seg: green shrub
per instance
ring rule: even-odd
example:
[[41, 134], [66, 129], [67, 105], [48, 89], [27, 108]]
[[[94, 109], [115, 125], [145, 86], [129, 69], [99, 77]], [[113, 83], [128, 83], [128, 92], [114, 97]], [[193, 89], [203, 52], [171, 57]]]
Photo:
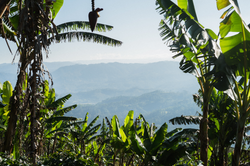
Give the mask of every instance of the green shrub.
[[14, 159], [13, 155], [8, 155], [2, 152], [0, 152], [0, 165], [3, 166], [27, 166], [31, 165], [28, 160], [27, 158], [21, 157], [18, 159]]
[[98, 164], [95, 164], [92, 158], [88, 158], [83, 155], [70, 152], [60, 152], [52, 154], [49, 157], [45, 158], [41, 165], [42, 166], [79, 166], [77, 165], [85, 166], [86, 165], [91, 166], [89, 165], [93, 166], [95, 165], [98, 166]]

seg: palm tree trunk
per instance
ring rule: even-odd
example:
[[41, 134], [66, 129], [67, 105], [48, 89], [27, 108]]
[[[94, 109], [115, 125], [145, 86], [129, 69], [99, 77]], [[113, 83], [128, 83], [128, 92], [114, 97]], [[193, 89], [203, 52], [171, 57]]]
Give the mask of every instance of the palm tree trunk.
[[226, 147], [225, 158], [225, 166], [228, 166], [228, 155], [229, 147]]
[[127, 163], [128, 166], [130, 165], [130, 162], [132, 166], [133, 164], [134, 153], [130, 158], [128, 162]]
[[209, 106], [208, 101], [204, 95], [203, 115], [203, 118], [201, 119], [200, 126], [200, 136], [201, 148], [201, 152], [200, 157], [201, 155], [201, 161], [203, 162], [204, 166], [207, 166], [208, 161], [207, 159], [208, 143], [208, 116]]
[[55, 134], [54, 139], [53, 147], [52, 151], [52, 155], [55, 151], [55, 150], [57, 139], [57, 134]]
[[225, 166], [225, 161], [224, 156], [225, 152], [224, 148], [225, 150], [224, 144], [221, 143], [219, 147], [219, 155], [218, 153], [219, 157], [219, 166]]
[[241, 116], [239, 121], [238, 124], [236, 138], [236, 142], [234, 150], [234, 153], [232, 157], [232, 166], [239, 166], [240, 163], [241, 151], [242, 142], [244, 134], [245, 126], [244, 127], [245, 121], [246, 120], [244, 116]]
[[119, 148], [116, 152], [114, 149], [114, 153], [113, 164], [115, 166], [116, 162], [116, 157], [119, 152]]
[[20, 106], [20, 96], [22, 92], [22, 86], [25, 79], [25, 70], [27, 66], [26, 63], [22, 63], [20, 69], [20, 70], [15, 87], [15, 89], [11, 98], [10, 99], [10, 117], [8, 121], [8, 125], [7, 129], [5, 133], [3, 153], [5, 151], [10, 154], [12, 152], [13, 148], [13, 141], [16, 129], [17, 118], [18, 110]]
[[16, 129], [17, 117], [17, 101], [15, 101], [14, 100], [14, 97], [11, 97], [11, 101], [14, 101], [14, 102], [10, 102], [13, 103], [11, 107], [10, 116], [9, 120], [8, 121], [8, 125], [7, 129], [5, 133], [5, 138], [3, 152], [7, 152], [9, 154], [12, 152], [13, 148], [13, 141]]

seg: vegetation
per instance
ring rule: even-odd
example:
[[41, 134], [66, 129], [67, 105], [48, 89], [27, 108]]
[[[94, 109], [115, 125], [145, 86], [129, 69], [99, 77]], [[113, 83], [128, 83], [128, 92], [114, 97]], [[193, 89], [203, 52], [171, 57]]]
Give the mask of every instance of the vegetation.
[[[8, 124], [4, 136], [3, 152], [12, 153], [16, 154], [19, 149], [16, 149], [21, 143], [25, 128], [23, 129], [24, 123], [28, 124], [28, 138], [26, 148], [29, 148], [29, 156], [32, 160], [33, 165], [36, 165], [37, 161], [37, 156], [39, 155], [43, 136], [44, 125], [42, 125], [43, 120], [46, 121], [45, 115], [47, 114], [46, 101], [42, 99], [48, 98], [47, 82], [44, 79], [44, 74], [49, 72], [44, 69], [43, 62], [43, 53], [45, 52], [48, 57], [48, 48], [52, 42], [59, 42], [66, 39], [70, 42], [72, 38], [76, 38], [78, 40], [88, 41], [92, 40], [98, 43], [108, 44], [112, 46], [121, 45], [120, 41], [107, 37], [93, 33], [77, 32], [70, 32], [73, 30], [89, 28], [89, 23], [83, 22], [72, 22], [66, 23], [56, 26], [53, 21], [63, 4], [63, 0], [57, 0], [56, 2], [49, 0], [45, 1], [41, 0], [32, 1], [14, 0], [3, 0], [0, 5], [0, 13], [1, 28], [0, 33], [8, 45], [8, 40], [16, 43], [17, 47], [17, 52], [20, 56], [19, 63], [19, 73], [17, 79], [16, 85], [11, 96], [9, 103], [8, 110], [5, 115], [8, 115]], [[113, 26], [99, 24], [95, 26], [97, 30], [102, 31], [111, 30]], [[67, 120], [72, 120], [76, 118], [70, 118]], [[3, 96], [3, 100], [5, 100], [6, 96]], [[16, 129], [20, 126], [20, 130]], [[48, 100], [54, 100], [49, 98]], [[26, 118], [27, 122], [24, 121]]]
[[[249, 70], [249, 49], [250, 29], [243, 21], [237, 0], [217, 0], [218, 11], [228, 6], [230, 7], [223, 13], [218, 37], [211, 29], [206, 29], [199, 23], [192, 0], [178, 0], [178, 6], [170, 0], [157, 0], [157, 8], [164, 17], [160, 24], [161, 37], [168, 42], [172, 51], [178, 53], [174, 57], [181, 56], [180, 69], [186, 73], [191, 73], [196, 76], [200, 89], [197, 94], [193, 95], [193, 99], [202, 110], [202, 114], [195, 116], [185, 116], [175, 117], [169, 121], [173, 124], [200, 124], [199, 129], [179, 128], [168, 131], [168, 126], [165, 122], [159, 127], [153, 123], [149, 124], [141, 113], [134, 119], [134, 111], [130, 110], [121, 125], [117, 115], [110, 118], [102, 119], [102, 124], [96, 124], [99, 117], [98, 115], [88, 124], [88, 112], [83, 119], [64, 115], [77, 107], [75, 104], [64, 108], [65, 102], [70, 98], [71, 94], [66, 95], [58, 99], [55, 96], [55, 90], [49, 87], [49, 81], [44, 79], [43, 56], [52, 42], [75, 38], [85, 40], [94, 40], [95, 42], [112, 45], [120, 45], [122, 42], [92, 33], [78, 32], [71, 33], [72, 30], [90, 28], [89, 24], [85, 22], [71, 22], [56, 26], [53, 20], [63, 4], [63, 0], [52, 1], [48, 0], [25, 1], [21, 0], [4, 0], [0, 2], [1, 35], [7, 42], [11, 41], [17, 44], [17, 51], [20, 56], [20, 66], [16, 85], [13, 90], [9, 80], [0, 85], [1, 100], [0, 105], [0, 140], [1, 146], [0, 161], [1, 165], [132, 165], [202, 165], [220, 166], [228, 165], [237, 166], [250, 164], [248, 145], [249, 117], [250, 100], [249, 95], [250, 87]], [[92, 14], [95, 18], [91, 25], [91, 30], [97, 29], [101, 31], [110, 30], [111, 26], [96, 24], [99, 9], [94, 10], [94, 0], [92, 0]], [[105, 101], [110, 104], [114, 101], [119, 102], [119, 98]], [[149, 101], [144, 101], [145, 107], [149, 107]], [[156, 96], [150, 95], [152, 101]], [[237, 33], [232, 35], [228, 32]]]
[[[54, 89], [48, 90], [48, 82], [43, 90], [46, 95], [44, 109], [39, 112], [42, 113], [40, 121], [42, 124], [39, 133], [38, 153], [39, 157], [36, 163], [38, 165], [107, 165], [111, 164], [118, 165], [128, 164], [158, 165], [171, 165], [175, 163], [182, 157], [187, 155], [188, 151], [190, 156], [196, 148], [196, 144], [188, 135], [192, 134], [195, 138], [197, 134], [197, 129], [183, 129], [179, 128], [167, 133], [168, 126], [165, 122], [158, 130], [154, 124], [149, 124], [142, 115], [134, 120], [134, 111], [130, 111], [124, 120], [124, 124], [121, 126], [116, 115], [110, 120], [104, 118], [102, 124], [94, 125], [99, 117], [98, 116], [88, 124], [88, 112], [83, 121], [73, 117], [62, 116], [77, 106], [75, 105], [63, 108], [64, 103], [72, 96], [70, 94], [56, 100]], [[30, 136], [29, 128], [25, 127], [29, 120], [29, 116], [22, 122], [23, 126], [18, 124], [19, 132], [16, 132], [15, 138], [22, 137], [22, 140], [15, 140], [13, 153], [9, 156], [3, 153], [1, 155], [2, 161], [1, 165], [29, 165], [30, 161], [27, 157], [29, 152]], [[6, 81], [1, 89], [2, 97], [6, 95], [6, 85], [12, 86]], [[4, 110], [7, 106], [3, 104], [4, 98], [2, 98], [1, 107], [2, 120], [4, 116]], [[6, 129], [6, 125], [2, 122], [2, 134]], [[96, 135], [99, 129], [100, 133]], [[178, 144], [181, 140], [182, 144]], [[169, 157], [165, 158], [167, 154]], [[20, 132], [22, 130], [22, 136]]]
[[[178, 53], [173, 57], [183, 56], [180, 65], [180, 69], [187, 73], [191, 73], [195, 75], [200, 86], [200, 99], [202, 99], [201, 107], [203, 112], [200, 124], [200, 157], [204, 165], [208, 165], [209, 151], [209, 147], [214, 143], [209, 142], [208, 123], [208, 119], [209, 111], [212, 111], [211, 106], [214, 106], [216, 100], [217, 109], [221, 111], [226, 111], [226, 113], [232, 109], [236, 118], [231, 118], [230, 123], [237, 123], [237, 129], [235, 135], [236, 141], [232, 158], [232, 165], [239, 165], [244, 163], [240, 160], [242, 153], [242, 142], [245, 134], [245, 128], [248, 124], [249, 96], [248, 98], [249, 90], [248, 45], [250, 31], [248, 26], [244, 22], [242, 18], [237, 0], [230, 1], [226, 0], [217, 0], [217, 6], [218, 10], [224, 9], [225, 7], [230, 6], [222, 15], [223, 20], [220, 24], [220, 28], [219, 37], [210, 29], [205, 29], [198, 21], [194, 6], [192, 0], [178, 0], [178, 6], [169, 0], [157, 0], [158, 8], [161, 14], [164, 14], [164, 20], [162, 20], [160, 26], [161, 34], [164, 40], [170, 41], [170, 46], [172, 51]], [[219, 114], [214, 115], [215, 119], [210, 119], [216, 124], [218, 132], [217, 134], [222, 152], [224, 151], [225, 137], [219, 137], [220, 134], [225, 133], [223, 126], [227, 123], [227, 120], [219, 119], [224, 117]], [[219, 102], [223, 100], [228, 101], [224, 95], [214, 92], [214, 88], [227, 94], [233, 101], [234, 107], [219, 109], [221, 106]], [[223, 154], [220, 158], [220, 164], [225, 165]], [[235, 32], [237, 35], [232, 35], [228, 32]], [[220, 43], [217, 41], [220, 36]], [[216, 99], [213, 101], [209, 100]]]

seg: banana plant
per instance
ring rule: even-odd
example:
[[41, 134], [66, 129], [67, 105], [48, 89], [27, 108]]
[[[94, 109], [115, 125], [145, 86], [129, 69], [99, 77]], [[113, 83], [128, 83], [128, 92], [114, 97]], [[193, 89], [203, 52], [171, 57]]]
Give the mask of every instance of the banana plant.
[[210, 110], [209, 119], [210, 123], [209, 128], [209, 132], [210, 146], [212, 150], [213, 156], [211, 159], [210, 165], [214, 164], [217, 165], [228, 165], [228, 149], [234, 144], [236, 135], [237, 125], [236, 113], [235, 108], [234, 101], [226, 94], [222, 92], [214, 90], [211, 97], [210, 102]]
[[225, 63], [225, 58], [217, 42], [218, 36], [210, 29], [206, 29], [199, 23], [192, 0], [178, 0], [178, 6], [170, 0], [157, 0], [157, 8], [161, 14], [164, 14], [164, 19], [160, 22], [160, 26], [159, 30], [161, 31], [160, 35], [162, 36], [163, 40], [167, 41], [171, 51], [178, 54], [172, 57], [174, 58], [182, 56], [180, 63], [180, 69], [186, 73], [190, 73], [195, 75], [199, 84], [204, 101], [202, 107], [202, 118], [200, 124], [200, 143], [201, 141], [200, 150], [201, 148], [200, 156], [205, 166], [207, 165], [208, 137], [208, 125], [209, 103], [210, 97], [214, 87], [222, 91], [228, 90], [230, 92], [231, 83], [233, 80], [232, 72]]
[[134, 150], [136, 154], [143, 158], [143, 164], [148, 165], [146, 164], [153, 163], [164, 165], [172, 165], [176, 163], [181, 158], [194, 151], [196, 147], [196, 143], [189, 139], [187, 135], [189, 134], [193, 134], [197, 133], [198, 129], [186, 129], [182, 130], [181, 128], [177, 128], [173, 131], [167, 132], [168, 125], [165, 122], [160, 128], [160, 129], [155, 132], [155, 128], [153, 124], [149, 126], [149, 125], [142, 115], [140, 115], [142, 119], [141, 130], [135, 133], [132, 141]]
[[[208, 152], [208, 160], [210, 160], [210, 165], [222, 165], [220, 166], [228, 165], [228, 150], [233, 144], [235, 140], [236, 132], [235, 134], [237, 124], [236, 117], [234, 102], [228, 95], [221, 91], [213, 90], [210, 100], [209, 107], [210, 108], [209, 113], [209, 127], [208, 134], [210, 142]], [[169, 121], [174, 125], [178, 124], [179, 125], [199, 124], [202, 116], [183, 116], [179, 117], [175, 117]], [[193, 95], [195, 101], [200, 108], [203, 103], [201, 92], [199, 96], [198, 94]]]
[[9, 81], [5, 81], [2, 85], [0, 82], [0, 95], [2, 100], [0, 100], [0, 132], [1, 138], [0, 140], [3, 144], [4, 138], [4, 133], [7, 129], [9, 113], [9, 108], [10, 104], [9, 102], [10, 98], [12, 95], [12, 86], [10, 82]]
[[[32, 142], [31, 149], [34, 160], [33, 163], [37, 162], [35, 153], [37, 145], [36, 132], [40, 128], [39, 124], [36, 124], [36, 119], [39, 119], [37, 111], [43, 108], [36, 109], [40, 106], [40, 103], [36, 103], [39, 99], [43, 97], [37, 88], [43, 84], [43, 76], [44, 70], [42, 53], [46, 53], [48, 57], [48, 49], [52, 42], [60, 42], [65, 40], [72, 41], [72, 39], [76, 39], [79, 41], [92, 41], [113, 46], [119, 46], [122, 42], [99, 34], [77, 31], [72, 32], [73, 30], [90, 29], [90, 26], [88, 22], [72, 22], [66, 23], [56, 26], [53, 21], [63, 4], [63, 0], [51, 1], [50, 0], [46, 1], [41, 0], [34, 4], [33, 2], [21, 0], [6, 0], [1, 3], [0, 9], [1, 15], [0, 19], [1, 23], [0, 34], [7, 40], [14, 41], [17, 46], [17, 52], [20, 56], [19, 62], [20, 64], [19, 69], [19, 73], [13, 95], [11, 99], [12, 101], [10, 113], [9, 124], [6, 131], [5, 136], [4, 151], [12, 152], [13, 146], [14, 135], [18, 121], [18, 114], [28, 109], [31, 113], [31, 117], [30, 121], [31, 129], [31, 138]], [[104, 32], [113, 28], [114, 27], [102, 24], [96, 24], [96, 30]], [[23, 94], [22, 87], [24, 83], [26, 73], [28, 77], [28, 84], [25, 98], [19, 97]], [[27, 43], [27, 41], [38, 41], [36, 42]], [[28, 30], [27, 27], [32, 27], [33, 29]], [[44, 48], [45, 52], [40, 51]], [[32, 73], [37, 73], [38, 75]]]
[[[9, 114], [10, 100], [10, 96], [11, 98], [13, 91], [12, 93], [13, 89], [11, 83], [9, 81], [5, 81], [2, 86], [1, 82], [0, 85], [0, 93], [2, 100], [0, 103], [0, 107], [1, 119], [2, 122], [1, 125], [6, 126], [7, 126], [8, 118]], [[5, 129], [7, 128], [5, 127], [4, 127]]]
[[75, 126], [70, 132], [71, 136], [75, 143], [80, 149], [81, 150], [77, 153], [85, 154], [88, 152], [85, 148], [87, 145], [92, 143], [95, 139], [99, 137], [99, 135], [95, 135], [100, 128], [101, 124], [99, 124], [95, 125], [96, 121], [98, 120], [99, 116], [98, 116], [92, 120], [88, 125], [88, 113], [86, 113], [85, 118], [83, 122], [83, 123], [76, 125]]
[[[54, 137], [54, 143], [53, 147], [52, 152], [55, 151], [55, 147], [56, 141], [58, 139], [58, 135], [63, 137], [69, 133], [65, 132], [69, 127], [74, 125], [76, 125], [69, 122], [73, 121], [77, 121], [78, 119], [74, 117], [71, 117], [65, 116], [66, 113], [72, 110], [77, 107], [77, 104], [66, 107], [64, 107], [65, 102], [70, 99], [71, 95], [72, 94], [69, 94], [60, 98], [56, 100], [55, 94], [55, 90], [53, 89], [49, 89], [49, 84], [47, 80], [46, 80], [42, 88], [44, 99], [40, 102], [42, 103], [43, 102], [45, 106], [40, 112], [41, 113], [40, 120], [41, 125], [42, 123], [41, 132], [40, 130], [41, 136], [38, 150], [41, 155], [43, 150], [43, 144], [47, 141], [45, 140], [50, 140]], [[49, 147], [47, 151], [49, 155]]]
[[111, 121], [111, 127], [112, 127], [111, 131], [112, 135], [111, 140], [111, 145], [113, 148], [113, 164], [116, 164], [116, 160], [118, 157], [119, 155], [119, 165], [122, 165], [125, 160], [125, 158], [129, 158], [132, 155], [131, 150], [131, 142], [130, 138], [131, 134], [131, 128], [133, 125], [134, 121], [133, 119], [134, 115], [134, 111], [130, 110], [128, 114], [124, 120], [124, 125], [122, 126], [120, 126], [118, 117], [115, 114], [113, 117]]
[[[135, 145], [134, 147], [133, 142], [134, 136], [136, 131], [141, 129], [137, 128], [135, 131], [134, 126], [134, 124], [138, 121], [137, 118], [134, 123], [134, 111], [132, 110], [128, 112], [128, 113], [124, 120], [124, 122], [122, 126], [120, 125], [118, 117], [114, 115], [110, 123], [108, 119], [106, 118], [109, 127], [108, 138], [107, 136], [106, 140], [110, 139], [109, 140], [111, 146], [106, 153], [110, 155], [106, 155], [106, 159], [109, 163], [114, 165], [118, 163], [120, 164], [118, 165], [123, 165], [125, 162], [127, 166], [128, 165], [135, 164], [135, 163], [139, 164], [141, 160], [139, 155], [137, 155], [134, 151]], [[110, 160], [111, 158], [112, 156], [112, 161]]]
[[[227, 64], [234, 70], [234, 81], [231, 86], [235, 93], [234, 94], [237, 122], [237, 127], [236, 142], [234, 150], [233, 159], [233, 166], [238, 166], [240, 163], [240, 159], [242, 147], [242, 142], [244, 134], [245, 127], [247, 122], [247, 117], [250, 115], [248, 110], [249, 110], [250, 99], [249, 96], [249, 88], [250, 84], [249, 73], [250, 64], [249, 60], [250, 50], [250, 29], [244, 21], [240, 11], [239, 5], [237, 0], [221, 0], [217, 2], [217, 6], [218, 10], [224, 9], [229, 6], [229, 8], [225, 11], [221, 17], [223, 19], [220, 25], [220, 44], [222, 52], [225, 56], [225, 60]], [[228, 32], [233, 32], [237, 34], [232, 35]]]

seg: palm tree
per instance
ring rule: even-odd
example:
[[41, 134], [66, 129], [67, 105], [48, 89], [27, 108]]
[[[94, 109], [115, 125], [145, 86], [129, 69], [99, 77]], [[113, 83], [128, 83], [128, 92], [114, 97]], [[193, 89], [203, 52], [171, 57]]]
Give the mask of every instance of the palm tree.
[[[232, 6], [222, 14], [221, 18], [225, 19], [220, 23], [220, 48], [217, 44], [217, 40], [219, 37], [209, 29], [204, 29], [198, 21], [193, 13], [194, 9], [191, 1], [188, 1], [189, 5], [186, 0], [178, 0], [180, 8], [169, 0], [157, 0], [158, 4], [162, 14], [166, 14], [167, 23], [162, 20], [161, 25], [162, 35], [164, 40], [170, 39], [171, 43], [171, 50], [179, 52], [176, 56], [184, 55], [179, 67], [184, 71], [197, 74], [197, 69], [201, 70], [197, 78], [201, 88], [204, 101], [203, 106], [203, 115], [204, 125], [200, 126], [201, 133], [203, 140], [201, 137], [201, 158], [205, 165], [207, 162], [206, 155], [207, 147], [207, 141], [204, 140], [207, 138], [207, 121], [205, 117], [207, 113], [211, 94], [213, 87], [228, 94], [234, 100], [237, 120], [237, 128], [236, 141], [233, 158], [233, 165], [239, 165], [243, 137], [246, 123], [250, 112], [248, 111], [250, 102], [249, 95], [250, 88], [249, 69], [249, 56], [248, 58], [250, 43], [250, 29], [245, 23], [242, 18], [237, 0], [221, 1], [217, 1], [217, 7], [219, 11], [230, 5]], [[230, 36], [229, 32], [236, 32], [236, 35]]]
[[[249, 71], [250, 63], [249, 59], [250, 37], [250, 29], [243, 20], [237, 0], [230, 0], [227, 4], [217, 0], [217, 6], [218, 10], [224, 9], [226, 7], [230, 5], [231, 6], [230, 10], [226, 10], [223, 14], [221, 18], [224, 18], [220, 25], [220, 44], [222, 52], [225, 56], [226, 64], [230, 66], [233, 70], [233, 82], [231, 86], [234, 93], [233, 92], [234, 97], [236, 112], [237, 125], [236, 142], [234, 150], [233, 161], [233, 166], [238, 166], [240, 163], [240, 159], [242, 147], [242, 142], [245, 130], [245, 127], [248, 122], [249, 110], [250, 99], [249, 97], [250, 87]], [[233, 32], [237, 35], [230, 35], [229, 32]]]
[[[5, 143], [4, 150], [10, 153], [13, 145], [13, 140], [15, 133], [17, 120], [22, 118], [24, 116], [24, 112], [28, 109], [31, 114], [30, 121], [31, 143], [30, 150], [34, 165], [36, 162], [36, 154], [37, 152], [36, 137], [39, 126], [36, 120], [40, 118], [39, 110], [41, 110], [38, 100], [42, 95], [37, 88], [41, 87], [44, 83], [43, 76], [45, 72], [43, 65], [43, 49], [47, 53], [48, 47], [50, 46], [51, 42], [69, 39], [69, 42], [72, 38], [83, 39], [83, 41], [93, 41], [99, 43], [107, 44], [113, 46], [117, 46], [121, 45], [121, 42], [117, 40], [97, 34], [84, 32], [71, 32], [72, 29], [89, 29], [89, 24], [85, 22], [72, 22], [63, 24], [57, 27], [53, 22], [53, 20], [63, 4], [63, 0], [58, 0], [55, 2], [48, 0], [49, 1], [38, 0], [32, 1], [14, 0], [12, 1], [1, 1], [0, 8], [1, 14], [6, 12], [9, 7], [9, 15], [6, 14], [4, 24], [2, 20], [2, 27], [8, 27], [1, 30], [2, 37], [16, 42], [18, 47], [17, 52], [20, 56], [19, 63], [19, 72], [16, 85], [13, 92], [10, 103], [11, 103], [8, 126], [5, 136]], [[97, 24], [96, 30], [101, 31], [111, 30], [114, 27], [101, 24]], [[25, 81], [27, 75], [27, 87], [24, 91], [22, 87]], [[51, 16], [50, 12], [55, 14]], [[25, 90], [25, 96], [22, 95]], [[10, 29], [12, 33], [8, 33]], [[9, 38], [7, 34], [10, 34]], [[66, 30], [63, 34], [62, 32]]]
[[[183, 72], [188, 73], [195, 75], [200, 86], [201, 91], [203, 99], [203, 103], [202, 108], [203, 113], [202, 118], [200, 124], [200, 132], [201, 152], [200, 157], [204, 164], [207, 165], [208, 137], [208, 124], [209, 102], [211, 94], [215, 86], [220, 90], [228, 89], [228, 83], [227, 79], [220, 79], [225, 77], [225, 73], [217, 73], [215, 66], [218, 62], [223, 60], [223, 55], [221, 51], [216, 42], [217, 36], [213, 31], [209, 29], [205, 29], [198, 21], [195, 10], [192, 0], [184, 3], [188, 1], [180, 0], [178, 1], [180, 6], [176, 5], [170, 0], [157, 0], [158, 9], [160, 12], [160, 14], [164, 14], [165, 19], [161, 21], [159, 30], [162, 31], [160, 35], [164, 38], [162, 39], [167, 41], [170, 47], [172, 52], [177, 53], [173, 58], [177, 57], [182, 56], [180, 63], [180, 68]], [[217, 81], [214, 81], [216, 77]]]
[[[213, 90], [210, 100], [209, 107], [209, 127], [208, 132], [209, 140], [210, 144], [209, 145], [210, 149], [209, 149], [211, 156], [209, 156], [210, 160], [210, 165], [218, 165], [223, 166], [228, 165], [228, 150], [235, 141], [236, 132], [235, 134], [237, 124], [236, 117], [235, 107], [234, 102], [228, 95], [221, 91]], [[172, 124], [186, 125], [187, 124], [199, 124], [202, 116], [180, 116], [182, 117], [177, 117], [170, 120]], [[196, 94], [192, 96], [194, 96], [194, 100], [200, 108], [203, 104], [203, 99], [201, 95]]]

